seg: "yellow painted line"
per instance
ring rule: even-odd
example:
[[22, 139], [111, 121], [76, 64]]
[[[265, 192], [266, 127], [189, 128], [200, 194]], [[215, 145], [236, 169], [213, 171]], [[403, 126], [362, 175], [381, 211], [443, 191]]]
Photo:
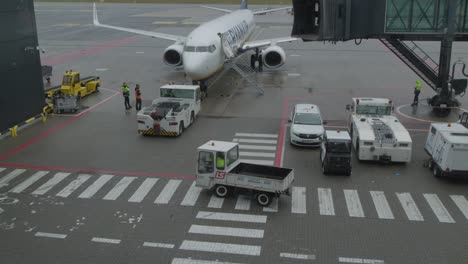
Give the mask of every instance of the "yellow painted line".
[[25, 121], [25, 123], [29, 123], [35, 120], [34, 116], [33, 118], [31, 118]]
[[157, 21], [155, 22], [151, 23], [153, 24], [176, 24], [179, 22], [173, 21]]
[[186, 22], [182, 22], [182, 24], [191, 25], [198, 25], [203, 23], [205, 22], [193, 22], [190, 21]]

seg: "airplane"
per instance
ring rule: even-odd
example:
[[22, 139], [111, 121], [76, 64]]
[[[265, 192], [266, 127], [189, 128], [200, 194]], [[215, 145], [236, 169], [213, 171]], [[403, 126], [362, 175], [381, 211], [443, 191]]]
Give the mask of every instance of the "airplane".
[[247, 51], [251, 50], [255, 50], [255, 54], [251, 54], [251, 66], [253, 69], [258, 61], [260, 71], [263, 65], [268, 68], [278, 68], [284, 64], [286, 59], [285, 50], [276, 44], [298, 40], [298, 38], [288, 37], [260, 40], [248, 41], [249, 37], [253, 33], [255, 26], [254, 16], [291, 8], [293, 7], [284, 7], [258, 11], [257, 12], [249, 10], [247, 4], [247, 0], [242, 0], [240, 9], [234, 11], [215, 7], [205, 6], [200, 6], [203, 7], [223, 12], [227, 14], [202, 24], [196, 28], [187, 36], [182, 36], [108, 25], [99, 23], [95, 2], [93, 6], [93, 21], [95, 26], [139, 34], [167, 40], [175, 41], [175, 43], [166, 48], [163, 55], [163, 59], [164, 63], [170, 66], [175, 67], [183, 66], [186, 75], [192, 79], [194, 84], [199, 83], [203, 92], [207, 95], [207, 88], [206, 81], [211, 77], [224, 68], [225, 63], [229, 62], [234, 58]]

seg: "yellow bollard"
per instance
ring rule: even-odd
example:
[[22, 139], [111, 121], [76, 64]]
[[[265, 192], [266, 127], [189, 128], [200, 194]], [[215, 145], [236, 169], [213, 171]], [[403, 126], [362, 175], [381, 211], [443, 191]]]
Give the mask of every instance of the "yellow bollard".
[[47, 120], [47, 117], [45, 113], [43, 113], [41, 114], [42, 120], [42, 121], [44, 124]]

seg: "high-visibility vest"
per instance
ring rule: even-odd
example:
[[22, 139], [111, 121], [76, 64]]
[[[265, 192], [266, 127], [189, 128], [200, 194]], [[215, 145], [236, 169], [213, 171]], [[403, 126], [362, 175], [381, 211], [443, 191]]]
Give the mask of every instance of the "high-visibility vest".
[[216, 166], [219, 170], [220, 168], [224, 169], [225, 163], [223, 158], [219, 157], [217, 157], [216, 160]]

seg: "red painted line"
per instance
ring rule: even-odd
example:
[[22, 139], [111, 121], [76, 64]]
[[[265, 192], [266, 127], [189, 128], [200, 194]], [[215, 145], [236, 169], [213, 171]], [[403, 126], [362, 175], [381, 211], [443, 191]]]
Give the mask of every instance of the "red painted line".
[[63, 122], [44, 133], [37, 137], [27, 142], [15, 149], [1, 156], [0, 157], [0, 161], [3, 160], [12, 155], [33, 144], [38, 141], [48, 136], [54, 132], [75, 121], [81, 117], [85, 114], [90, 112], [90, 111], [103, 104], [118, 94], [120, 93], [116, 92], [114, 94], [97, 104], [92, 107], [91, 107], [72, 118]]
[[67, 168], [51, 166], [29, 165], [23, 164], [1, 163], [0, 162], [0, 166], [6, 167], [10, 167], [28, 169], [32, 169], [52, 171], [71, 172], [87, 173], [104, 174], [126, 175], [131, 176], [159, 177], [166, 178], [178, 178], [191, 179], [195, 179], [196, 177], [192, 175], [184, 175], [165, 173], [157, 173], [139, 172], [119, 171], [109, 170], [89, 169], [71, 168]]
[[283, 153], [284, 138], [288, 113], [289, 103], [289, 98], [285, 98], [283, 102], [283, 109], [281, 123], [279, 137], [277, 148], [275, 163], [275, 167], [280, 167]]
[[50, 56], [42, 59], [42, 64], [47, 65], [51, 65], [51, 66], [63, 64], [67, 62], [76, 60], [81, 58], [87, 56], [95, 55], [111, 48], [122, 46], [135, 41], [139, 39], [136, 35], [131, 37], [129, 37], [122, 39], [114, 40], [106, 42], [93, 46], [87, 47], [81, 50], [78, 50], [62, 54]]

